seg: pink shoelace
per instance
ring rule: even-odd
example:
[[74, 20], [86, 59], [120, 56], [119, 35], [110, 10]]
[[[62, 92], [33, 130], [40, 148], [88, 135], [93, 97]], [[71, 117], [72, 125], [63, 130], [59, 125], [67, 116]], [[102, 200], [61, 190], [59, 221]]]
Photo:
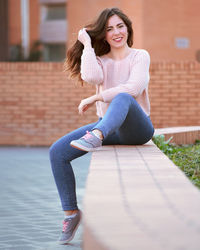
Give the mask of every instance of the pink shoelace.
[[85, 135], [81, 138], [87, 139], [85, 140], [92, 138], [93, 137], [91, 133], [88, 131], [86, 131], [86, 135]]
[[69, 223], [68, 221], [63, 221], [63, 232], [66, 231], [67, 227]]

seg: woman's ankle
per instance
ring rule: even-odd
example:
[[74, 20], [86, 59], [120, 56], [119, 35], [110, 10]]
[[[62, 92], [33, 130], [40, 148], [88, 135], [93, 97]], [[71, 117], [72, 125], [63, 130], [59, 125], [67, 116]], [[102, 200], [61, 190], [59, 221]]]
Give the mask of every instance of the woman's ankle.
[[64, 211], [65, 215], [68, 215], [66, 216], [72, 215], [78, 212], [80, 210], [66, 210], [68, 211]]
[[99, 139], [103, 140], [104, 136], [103, 138], [103, 135], [101, 131], [97, 129], [95, 129], [92, 131]]

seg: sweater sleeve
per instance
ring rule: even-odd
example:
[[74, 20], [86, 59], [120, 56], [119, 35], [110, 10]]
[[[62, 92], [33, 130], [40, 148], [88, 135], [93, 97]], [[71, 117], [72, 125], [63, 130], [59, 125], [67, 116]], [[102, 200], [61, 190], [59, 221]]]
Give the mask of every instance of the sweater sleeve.
[[104, 102], [108, 103], [112, 101], [112, 100], [117, 94], [122, 93], [127, 93], [131, 95], [136, 98], [141, 94], [148, 85], [149, 81], [149, 74], [150, 58], [149, 53], [145, 50], [141, 50], [134, 58], [131, 67], [132, 68], [128, 80], [124, 83], [112, 88], [107, 89], [102, 92], [101, 93]]
[[81, 57], [81, 72], [80, 70], [82, 80], [83, 80], [88, 83], [96, 85], [97, 84], [101, 84], [103, 81], [103, 70], [102, 65], [100, 60], [96, 55], [93, 48], [84, 48], [83, 51], [83, 53]]

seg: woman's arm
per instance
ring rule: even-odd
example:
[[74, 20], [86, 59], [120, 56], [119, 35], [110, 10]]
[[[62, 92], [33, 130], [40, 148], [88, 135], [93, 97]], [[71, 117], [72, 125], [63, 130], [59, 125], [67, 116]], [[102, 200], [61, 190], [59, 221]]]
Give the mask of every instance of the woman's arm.
[[86, 29], [83, 29], [79, 31], [78, 39], [84, 46], [83, 53], [81, 57], [81, 69], [80, 74], [81, 72], [81, 78], [85, 81], [92, 84], [99, 84], [103, 82], [103, 70], [101, 65], [100, 60], [98, 60], [95, 54], [94, 50], [91, 45], [91, 39], [87, 32], [86, 33]]
[[150, 57], [148, 52], [144, 50], [141, 50], [137, 56], [135, 57], [132, 65], [132, 69], [128, 80], [124, 84], [120, 84], [116, 87], [111, 88], [103, 91], [101, 93], [103, 100], [103, 101], [108, 103], [112, 101], [112, 100], [117, 94], [122, 93], [127, 93], [131, 95], [136, 98], [141, 94], [148, 85], [149, 81], [149, 75]]
[[97, 101], [103, 101], [103, 99], [101, 95], [102, 94], [96, 94], [94, 95], [82, 100], [79, 105], [78, 110], [79, 110], [79, 114], [81, 114], [81, 115], [90, 107]]

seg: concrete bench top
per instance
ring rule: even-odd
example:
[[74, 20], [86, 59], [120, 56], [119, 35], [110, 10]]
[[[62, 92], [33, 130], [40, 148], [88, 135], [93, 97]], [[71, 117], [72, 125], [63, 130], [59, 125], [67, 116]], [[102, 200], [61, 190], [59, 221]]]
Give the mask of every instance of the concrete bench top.
[[167, 141], [171, 136], [172, 138], [171, 142], [173, 142], [177, 144], [193, 144], [198, 139], [200, 139], [200, 126], [190, 126], [186, 127], [176, 127], [164, 128], [156, 129], [154, 135], [159, 135], [164, 134]]
[[200, 192], [188, 179], [182, 171], [176, 166], [151, 142], [141, 146], [104, 146], [102, 150], [93, 153], [87, 183], [84, 204], [84, 213], [83, 226], [84, 230], [83, 249], [88, 250], [103, 250], [107, 249], [112, 250], [200, 250]]

